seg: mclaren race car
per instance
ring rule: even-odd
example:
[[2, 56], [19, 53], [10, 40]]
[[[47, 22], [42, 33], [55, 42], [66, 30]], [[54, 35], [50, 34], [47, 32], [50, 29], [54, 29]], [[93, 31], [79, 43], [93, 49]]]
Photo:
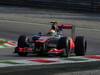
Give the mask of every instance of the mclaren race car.
[[[42, 34], [40, 31], [40, 33], [36, 35], [32, 35], [31, 37], [31, 41], [30, 38], [28, 36], [24, 35], [19, 36], [18, 40], [17, 47], [16, 47], [14, 52], [17, 53], [18, 53], [19, 56], [27, 56], [29, 52], [30, 53], [33, 53], [35, 55], [50, 55], [61, 56], [65, 56], [67, 57], [71, 55], [71, 53], [73, 53], [77, 56], [84, 56], [86, 52], [87, 43], [84, 37], [82, 36], [75, 36], [75, 26], [71, 24], [56, 24], [58, 23], [54, 21], [52, 22], [51, 23], [51, 28], [47, 34]], [[70, 29], [71, 31], [71, 36], [64, 36], [62, 32], [63, 32], [64, 29]]]

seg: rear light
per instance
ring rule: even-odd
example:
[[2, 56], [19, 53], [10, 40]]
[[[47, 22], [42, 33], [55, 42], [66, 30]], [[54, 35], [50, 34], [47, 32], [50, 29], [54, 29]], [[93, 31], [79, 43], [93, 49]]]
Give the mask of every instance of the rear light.
[[17, 52], [32, 52], [33, 51], [32, 48], [19, 48], [19, 51]]
[[26, 48], [19, 48], [19, 52], [26, 52]]

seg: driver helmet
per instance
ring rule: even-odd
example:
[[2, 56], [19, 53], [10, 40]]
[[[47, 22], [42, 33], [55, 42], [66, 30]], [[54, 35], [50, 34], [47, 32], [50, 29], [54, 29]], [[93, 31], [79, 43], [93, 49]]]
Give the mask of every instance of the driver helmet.
[[51, 29], [48, 33], [49, 36], [53, 36], [57, 35], [57, 32], [55, 30]]
[[58, 22], [56, 21], [52, 21], [49, 23], [54, 24], [58, 24]]

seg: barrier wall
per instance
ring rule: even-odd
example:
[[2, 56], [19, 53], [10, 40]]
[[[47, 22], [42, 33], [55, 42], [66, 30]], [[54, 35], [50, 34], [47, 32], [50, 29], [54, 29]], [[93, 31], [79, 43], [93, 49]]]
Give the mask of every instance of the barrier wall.
[[87, 10], [92, 11], [90, 10], [95, 11], [99, 11], [100, 7], [100, 0], [0, 0], [0, 4], [5, 5], [11, 5], [24, 6], [39, 7], [43, 7], [54, 8], [65, 9], [69, 9], [74, 10], [72, 9], [79, 10], [85, 10], [83, 11]]

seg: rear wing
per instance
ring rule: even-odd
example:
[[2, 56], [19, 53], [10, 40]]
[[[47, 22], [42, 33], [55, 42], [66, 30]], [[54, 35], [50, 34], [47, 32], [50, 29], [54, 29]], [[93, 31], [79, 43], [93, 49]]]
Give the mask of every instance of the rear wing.
[[71, 29], [71, 35], [74, 40], [75, 34], [75, 25], [71, 24], [56, 24], [57, 27], [61, 29]]
[[57, 24], [55, 25], [59, 28], [66, 29], [72, 29], [73, 27], [73, 25], [71, 24]]

